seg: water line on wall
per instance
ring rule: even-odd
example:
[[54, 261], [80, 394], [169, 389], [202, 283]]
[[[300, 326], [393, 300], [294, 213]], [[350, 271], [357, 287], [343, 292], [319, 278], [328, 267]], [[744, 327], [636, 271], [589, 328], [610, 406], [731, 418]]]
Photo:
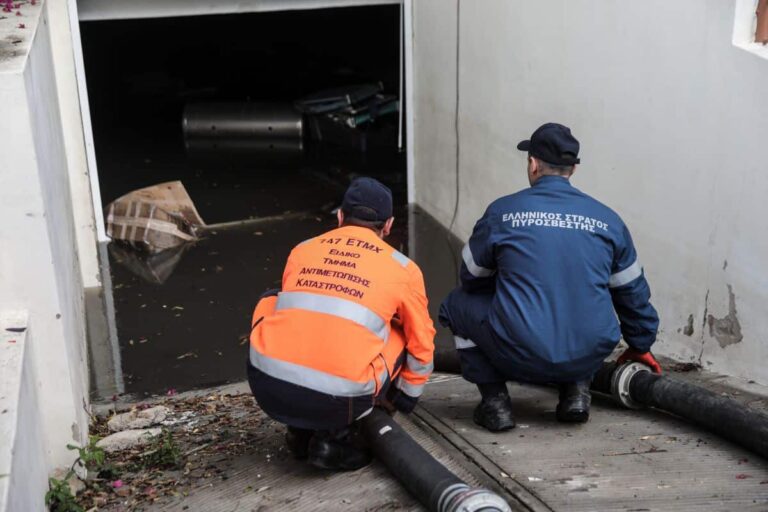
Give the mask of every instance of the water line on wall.
[[[460, 197], [460, 139], [459, 122], [460, 100], [460, 12], [461, 0], [456, 0], [456, 55], [455, 59], [456, 65], [455, 86], [456, 90], [454, 122], [455, 141], [455, 198], [453, 212], [446, 239], [450, 249], [451, 243], [449, 237], [452, 232], [457, 219]], [[454, 263], [454, 275], [458, 276], [461, 263], [461, 254], [456, 254], [453, 259]]]
[[456, 222], [458, 213], [460, 196], [460, 143], [459, 122], [460, 100], [460, 10], [461, 0], [456, 0], [456, 71], [455, 82], [456, 94], [455, 105], [454, 128], [456, 142], [455, 147], [455, 199], [452, 217], [449, 227], [451, 232]]

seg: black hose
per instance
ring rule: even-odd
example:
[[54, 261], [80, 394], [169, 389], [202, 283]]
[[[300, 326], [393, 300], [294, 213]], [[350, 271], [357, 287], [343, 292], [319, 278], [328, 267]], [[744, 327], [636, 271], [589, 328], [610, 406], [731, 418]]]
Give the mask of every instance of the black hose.
[[[628, 399], [635, 404], [652, 407], [675, 415], [698, 425], [755, 453], [768, 458], [768, 416], [749, 408], [730, 398], [719, 395], [702, 387], [667, 376], [654, 374], [646, 369], [631, 374], [619, 390], [615, 384], [621, 372], [629, 370], [628, 366], [605, 363], [595, 376], [591, 385], [591, 390], [613, 395], [619, 403], [627, 405]], [[628, 393], [628, 397], [616, 396], [623, 392]]]
[[591, 385], [591, 390], [610, 395], [612, 393], [611, 386], [611, 382], [614, 372], [618, 365], [613, 362], [605, 362], [594, 376]]
[[751, 409], [730, 398], [719, 395], [699, 386], [672, 378], [643, 371], [633, 376], [629, 384], [629, 391], [633, 400], [642, 404], [666, 411], [691, 421], [768, 459], [768, 416]]
[[370, 444], [375, 455], [402, 484], [425, 506], [432, 512], [448, 512], [462, 510], [481, 510], [489, 512], [499, 512], [511, 510], [502, 499], [489, 491], [472, 489], [463, 481], [435, 459], [405, 432], [397, 422], [381, 409], [375, 408], [362, 422], [363, 431]]
[[436, 347], [434, 354], [434, 365], [435, 371], [453, 374], [461, 374], [461, 369], [459, 356], [457, 350], [451, 346], [450, 348]]

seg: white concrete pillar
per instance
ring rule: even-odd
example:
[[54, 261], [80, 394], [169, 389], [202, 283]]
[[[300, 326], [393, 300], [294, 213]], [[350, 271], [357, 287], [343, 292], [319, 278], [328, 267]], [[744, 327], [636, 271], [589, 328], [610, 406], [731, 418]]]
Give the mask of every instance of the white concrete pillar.
[[43, 442], [49, 467], [68, 465], [74, 457], [65, 444], [83, 442], [87, 435], [88, 419], [86, 409], [88, 405], [86, 360], [83, 341], [85, 336], [83, 291], [67, 165], [55, 77], [48, 20], [43, 5], [25, 5], [13, 24], [0, 25], [0, 41], [14, 40], [13, 53], [0, 60], [0, 142], [0, 297], [0, 309], [28, 310], [30, 324], [35, 326], [36, 347], [33, 352], [38, 399], [42, 421]]

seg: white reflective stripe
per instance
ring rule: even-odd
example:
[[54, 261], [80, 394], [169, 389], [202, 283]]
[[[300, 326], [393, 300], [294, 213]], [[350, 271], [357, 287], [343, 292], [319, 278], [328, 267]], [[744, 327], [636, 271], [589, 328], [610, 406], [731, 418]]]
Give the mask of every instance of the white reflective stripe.
[[372, 412], [373, 408], [372, 407], [368, 409], [361, 414], [355, 419], [356, 421], [361, 419], [366, 416]]
[[469, 243], [467, 243], [462, 250], [462, 254], [463, 260], [468, 270], [473, 276], [478, 277], [487, 277], [494, 274], [494, 270], [485, 268], [480, 266], [476, 264], [470, 248]]
[[433, 362], [430, 361], [427, 365], [423, 364], [418, 360], [409, 354], [407, 356], [407, 368], [414, 373], [421, 375], [427, 375], [431, 373], [433, 369]]
[[473, 348], [477, 346], [475, 343], [468, 339], [463, 338], [458, 336], [454, 336], [455, 345], [457, 349], [461, 350], [462, 349], [466, 349]]
[[372, 380], [366, 383], [361, 383], [326, 373], [315, 369], [262, 355], [251, 346], [250, 351], [250, 361], [252, 365], [261, 371], [277, 379], [333, 396], [351, 397], [371, 395], [375, 392], [376, 383]]
[[386, 342], [389, 335], [389, 325], [378, 315], [366, 307], [355, 302], [341, 298], [305, 292], [283, 292], [278, 295], [276, 310], [297, 309], [327, 314], [347, 319], [364, 327]]
[[420, 397], [424, 389], [424, 385], [416, 385], [406, 382], [401, 376], [396, 383], [396, 387], [401, 390], [407, 395], [412, 398], [416, 398]]
[[395, 250], [392, 254], [393, 259], [395, 259], [401, 266], [406, 267], [410, 261], [410, 259], [406, 256], [398, 251]]
[[609, 287], [613, 288], [625, 285], [633, 281], [642, 275], [642, 268], [637, 260], [633, 264], [621, 271], [610, 276], [609, 283]]

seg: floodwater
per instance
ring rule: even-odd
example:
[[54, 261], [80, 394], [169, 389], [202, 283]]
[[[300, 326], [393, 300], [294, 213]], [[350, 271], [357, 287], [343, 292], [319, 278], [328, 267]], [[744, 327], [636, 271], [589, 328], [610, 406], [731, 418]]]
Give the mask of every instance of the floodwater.
[[[342, 196], [336, 188], [316, 183], [314, 208], [262, 221], [252, 221], [241, 226], [209, 230], [202, 240], [149, 265], [137, 261], [132, 252], [109, 247], [121, 367], [126, 393], [141, 396], [212, 386], [244, 379], [251, 314], [260, 295], [267, 289], [279, 287], [284, 263], [290, 251], [297, 243], [335, 227], [335, 218], [327, 204], [336, 205]], [[387, 242], [416, 261], [424, 273], [430, 305], [430, 312], [435, 320], [439, 303], [455, 284], [458, 272], [459, 242], [431, 217], [417, 207], [400, 206], [397, 210], [395, 228]], [[438, 345], [445, 349], [452, 345], [447, 332], [441, 328], [438, 337]], [[93, 392], [98, 398], [109, 392], [97, 389]]]
[[[424, 273], [433, 318], [442, 299], [456, 283], [458, 242], [424, 212], [406, 207], [406, 154], [396, 150], [396, 124], [377, 124], [348, 145], [325, 143], [308, 147], [304, 154], [266, 161], [246, 155], [188, 155], [179, 140], [140, 131], [117, 132], [101, 131], [97, 154], [101, 188], [105, 204], [133, 190], [171, 180], [181, 180], [204, 221], [209, 225], [245, 220], [242, 226], [209, 229], [201, 240], [176, 252], [165, 251], [149, 262], [115, 243], [108, 248], [118, 347], [91, 347], [91, 353], [111, 354], [106, 358], [92, 360], [94, 398], [110, 398], [123, 381], [125, 393], [139, 396], [206, 387], [244, 379], [252, 310], [262, 292], [280, 285], [285, 260], [295, 244], [336, 227], [335, 212], [351, 179], [362, 175], [375, 177], [392, 188], [396, 211], [395, 229], [387, 242], [419, 263]], [[446, 333], [441, 329], [439, 339], [448, 346]]]

